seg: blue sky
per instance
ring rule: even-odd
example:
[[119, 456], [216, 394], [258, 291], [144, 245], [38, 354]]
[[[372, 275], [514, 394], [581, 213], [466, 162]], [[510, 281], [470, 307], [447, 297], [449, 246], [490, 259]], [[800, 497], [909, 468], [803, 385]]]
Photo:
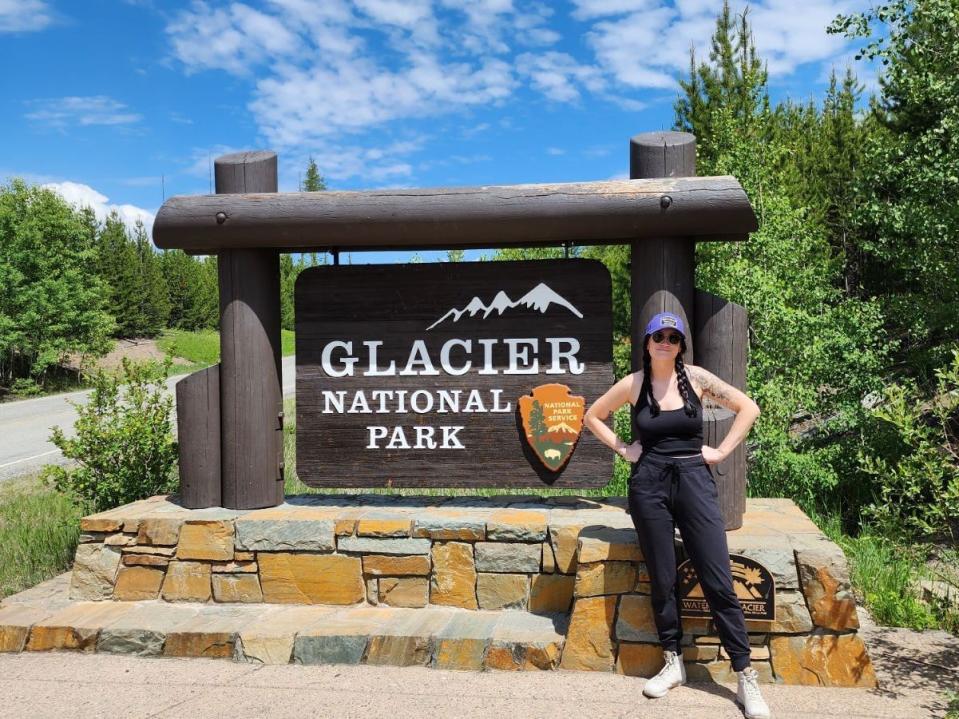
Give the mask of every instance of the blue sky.
[[[4, 68], [0, 180], [16, 176], [53, 186], [71, 201], [91, 205], [101, 214], [115, 207], [130, 222], [140, 216], [149, 226], [165, 195], [208, 193], [210, 157], [235, 150], [271, 148], [279, 153], [280, 191], [295, 191], [311, 155], [332, 189], [556, 182], [624, 178], [628, 169], [628, 138], [638, 132], [671, 128], [678, 79], [686, 75], [690, 45], [704, 58], [722, 0], [573, 0], [569, 3], [513, 0], [281, 0], [250, 2], [127, 0], [0, 0], [0, 63]], [[749, 12], [759, 52], [769, 65], [773, 98], [821, 99], [829, 71], [852, 62], [852, 46], [824, 30], [835, 14], [864, 8], [860, 0], [805, 0], [765, 0], [750, 4]], [[875, 77], [860, 63], [854, 66], [869, 89], [875, 89]]]

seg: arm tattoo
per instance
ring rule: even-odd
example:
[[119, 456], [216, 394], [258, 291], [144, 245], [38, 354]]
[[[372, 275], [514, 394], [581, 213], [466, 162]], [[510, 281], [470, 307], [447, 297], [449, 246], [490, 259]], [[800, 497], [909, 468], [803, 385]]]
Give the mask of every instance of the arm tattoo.
[[687, 367], [687, 371], [700, 386], [704, 394], [708, 395], [724, 406], [730, 401], [729, 389], [729, 385], [711, 373], [699, 367], [695, 367], [691, 368]]

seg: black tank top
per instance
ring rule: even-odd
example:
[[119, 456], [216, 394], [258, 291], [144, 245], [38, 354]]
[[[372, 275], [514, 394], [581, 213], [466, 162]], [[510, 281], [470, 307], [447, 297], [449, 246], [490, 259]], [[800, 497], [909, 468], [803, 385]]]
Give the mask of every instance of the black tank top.
[[661, 410], [656, 417], [652, 417], [647, 395], [642, 389], [632, 413], [634, 431], [638, 437], [645, 453], [667, 456], [685, 456], [694, 455], [702, 451], [703, 441], [703, 418], [702, 405], [696, 392], [690, 386], [689, 401], [696, 411], [693, 417], [686, 415], [684, 407], [673, 410]]

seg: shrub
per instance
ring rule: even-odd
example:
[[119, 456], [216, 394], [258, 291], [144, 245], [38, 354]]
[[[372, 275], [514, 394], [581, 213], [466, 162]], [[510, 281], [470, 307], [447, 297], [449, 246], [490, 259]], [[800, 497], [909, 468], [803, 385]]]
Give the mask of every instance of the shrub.
[[959, 514], [959, 437], [956, 432], [959, 421], [959, 351], [953, 351], [952, 363], [936, 371], [936, 386], [932, 401], [925, 401], [915, 383], [910, 380], [885, 388], [883, 400], [872, 411], [872, 423], [863, 434], [863, 446], [859, 453], [859, 463], [863, 472], [873, 480], [875, 501], [864, 510], [879, 527], [889, 532], [910, 535], [954, 535]]
[[52, 466], [45, 468], [44, 477], [59, 490], [69, 492], [90, 503], [96, 512], [160, 493], [174, 492], [179, 481], [176, 473], [177, 445], [172, 433], [173, 396], [164, 389], [164, 380], [170, 374], [171, 361], [168, 357], [162, 366], [154, 363], [133, 363], [124, 357], [121, 372], [114, 376], [98, 370], [92, 377], [93, 389], [87, 404], [74, 403], [78, 413], [75, 438], [67, 438], [60, 427], [54, 428], [51, 440], [69, 458], [77, 460], [78, 466], [71, 468]]

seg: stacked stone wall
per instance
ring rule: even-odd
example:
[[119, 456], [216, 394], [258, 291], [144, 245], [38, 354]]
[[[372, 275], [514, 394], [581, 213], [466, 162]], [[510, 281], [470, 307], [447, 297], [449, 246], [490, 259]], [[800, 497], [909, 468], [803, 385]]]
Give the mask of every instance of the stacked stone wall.
[[[480, 611], [514, 610], [556, 617], [566, 631], [565, 643], [551, 646], [544, 656], [528, 656], [502, 643], [486, 665], [498, 668], [565, 668], [650, 676], [662, 664], [649, 597], [649, 578], [623, 498], [604, 499], [515, 497], [465, 498], [359, 496], [292, 498], [281, 507], [247, 512], [184, 509], [162, 496], [83, 519], [69, 598], [90, 601], [158, 601], [174, 603], [313, 605], [416, 608], [443, 607]], [[876, 678], [858, 633], [858, 618], [843, 554], [788, 500], [751, 500], [743, 528], [728, 534], [730, 550], [761, 562], [777, 579], [776, 619], [768, 622], [748, 621], [753, 662], [764, 680], [813, 685], [873, 686]], [[727, 681], [734, 676], [710, 619], [685, 619], [684, 656], [691, 681]], [[302, 639], [307, 654], [316, 640]]]

